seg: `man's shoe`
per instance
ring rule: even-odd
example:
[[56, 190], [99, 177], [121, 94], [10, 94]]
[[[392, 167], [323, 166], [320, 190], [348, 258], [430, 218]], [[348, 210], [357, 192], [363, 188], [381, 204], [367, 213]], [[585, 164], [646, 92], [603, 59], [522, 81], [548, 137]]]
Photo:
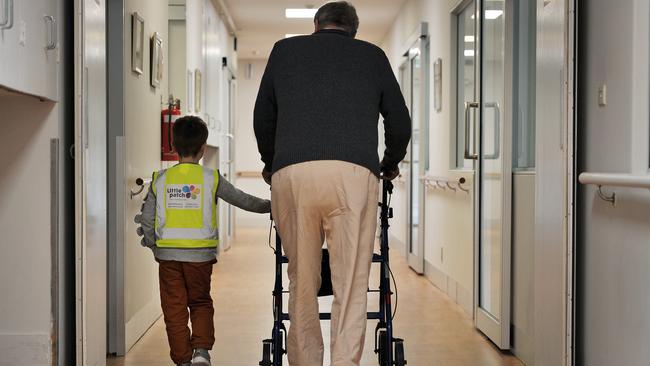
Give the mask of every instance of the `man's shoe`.
[[192, 361], [192, 366], [211, 366], [210, 357], [208, 350], [204, 349], [197, 349], [194, 351], [194, 355]]

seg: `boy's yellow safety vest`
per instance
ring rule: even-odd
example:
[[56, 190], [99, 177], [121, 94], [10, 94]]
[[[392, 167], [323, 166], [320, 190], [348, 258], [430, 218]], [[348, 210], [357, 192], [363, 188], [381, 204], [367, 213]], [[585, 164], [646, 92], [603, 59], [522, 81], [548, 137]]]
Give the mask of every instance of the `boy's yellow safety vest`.
[[218, 246], [218, 233], [216, 207], [216, 193], [219, 180], [218, 172], [196, 164], [181, 163], [171, 168], [154, 173], [152, 189], [156, 197], [156, 216], [155, 221], [156, 243], [157, 247], [166, 248], [182, 248], [186, 249], [203, 248], [214, 248]]

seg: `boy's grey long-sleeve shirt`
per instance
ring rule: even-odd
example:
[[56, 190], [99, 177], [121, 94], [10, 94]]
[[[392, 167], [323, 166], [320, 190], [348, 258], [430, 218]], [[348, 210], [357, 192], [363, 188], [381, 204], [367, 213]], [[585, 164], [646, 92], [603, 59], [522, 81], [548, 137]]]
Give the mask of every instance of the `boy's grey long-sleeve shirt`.
[[[155, 220], [156, 212], [156, 197], [151, 186], [150, 186], [140, 214], [136, 216], [135, 222], [139, 224], [138, 235], [143, 236], [141, 244], [152, 249], [156, 259], [166, 261], [203, 262], [214, 260], [217, 255], [217, 248], [189, 249], [167, 248], [156, 248]], [[220, 198], [233, 205], [244, 210], [259, 213], [269, 213], [271, 210], [271, 205], [269, 200], [259, 198], [248, 194], [236, 188], [220, 174], [216, 195], [216, 199]]]

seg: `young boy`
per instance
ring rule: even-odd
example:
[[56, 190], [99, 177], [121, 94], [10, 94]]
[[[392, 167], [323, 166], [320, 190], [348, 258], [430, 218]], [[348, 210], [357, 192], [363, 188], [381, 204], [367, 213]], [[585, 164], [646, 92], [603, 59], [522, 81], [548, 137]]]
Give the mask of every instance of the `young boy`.
[[[217, 172], [197, 164], [205, 152], [208, 131], [206, 125], [199, 117], [185, 116], [175, 122], [172, 133], [175, 148], [180, 158], [179, 163], [171, 168], [154, 173], [152, 182], [140, 214], [135, 219], [141, 225], [137, 233], [143, 237], [142, 245], [151, 248], [159, 265], [159, 275], [161, 302], [170, 348], [170, 356], [175, 364], [185, 366], [195, 365], [210, 366], [209, 351], [214, 343], [213, 305], [210, 293], [212, 267], [216, 260], [218, 240], [216, 213], [216, 204], [219, 197], [227, 202], [245, 210], [260, 213], [270, 213], [270, 202], [247, 194], [235, 188]], [[188, 319], [192, 324], [192, 332], [188, 326]]]

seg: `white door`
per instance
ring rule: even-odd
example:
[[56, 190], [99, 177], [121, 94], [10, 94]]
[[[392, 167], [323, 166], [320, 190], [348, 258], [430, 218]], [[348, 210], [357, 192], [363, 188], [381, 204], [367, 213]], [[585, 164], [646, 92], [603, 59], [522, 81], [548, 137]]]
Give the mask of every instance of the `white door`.
[[412, 137], [407, 151], [407, 155], [402, 164], [403, 173], [407, 175], [407, 219], [406, 254], [409, 265], [413, 270], [420, 274], [424, 272], [424, 200], [425, 192], [424, 183], [422, 178], [426, 173], [428, 162], [428, 92], [429, 75], [428, 71], [429, 57], [429, 42], [427, 28], [427, 23], [422, 23], [417, 33], [411, 37], [408, 50], [404, 53], [405, 59], [400, 68], [400, 82], [405, 100], [409, 109], [412, 121]]
[[477, 22], [476, 46], [474, 55], [470, 52], [464, 53], [465, 57], [474, 57], [479, 68], [478, 73], [479, 99], [473, 102], [466, 103], [466, 118], [470, 119], [471, 109], [477, 109], [479, 118], [474, 130], [467, 129], [476, 136], [476, 150], [466, 149], [466, 158], [476, 160], [476, 185], [475, 208], [476, 222], [475, 245], [475, 297], [475, 321], [477, 327], [502, 349], [510, 349], [510, 324], [511, 208], [511, 179], [512, 163], [511, 154], [512, 138], [509, 125], [508, 113], [510, 100], [506, 97], [511, 89], [508, 72], [510, 67], [507, 55], [511, 54], [511, 49], [507, 45], [507, 28], [511, 23], [510, 0], [506, 1], [479, 1], [475, 4], [478, 11], [474, 16]]
[[107, 218], [106, 207], [106, 103], [105, 4], [103, 0], [76, 0], [75, 5], [75, 95], [75, 174], [76, 267], [77, 365], [105, 365], [106, 349], [106, 222]]

